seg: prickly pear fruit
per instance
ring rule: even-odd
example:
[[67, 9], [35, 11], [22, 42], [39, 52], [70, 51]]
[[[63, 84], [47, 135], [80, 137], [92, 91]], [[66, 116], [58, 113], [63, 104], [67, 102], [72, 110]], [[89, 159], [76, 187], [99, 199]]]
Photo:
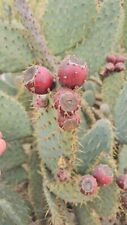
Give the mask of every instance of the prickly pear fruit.
[[115, 65], [115, 70], [116, 72], [120, 72], [125, 70], [125, 64], [121, 62], [117, 63]]
[[115, 64], [116, 62], [117, 56], [114, 54], [110, 54], [112, 55], [108, 55], [106, 58], [106, 60], [107, 62]]
[[113, 174], [112, 170], [108, 165], [104, 164], [101, 164], [97, 166], [93, 172], [93, 175], [96, 179], [98, 183], [98, 185], [103, 186], [110, 185], [108, 184], [112, 183], [113, 179]]
[[121, 175], [116, 178], [116, 182], [121, 189], [126, 190], [127, 190], [127, 174], [122, 174], [124, 175]]
[[58, 74], [59, 78], [59, 81], [62, 86], [68, 87], [73, 89], [74, 88], [77, 86], [80, 87], [82, 84], [83, 86], [84, 81], [87, 80], [88, 76], [88, 69], [87, 64], [80, 59], [79, 59], [75, 56], [68, 56], [70, 57], [66, 57], [62, 62], [59, 68]]
[[4, 139], [0, 139], [0, 156], [5, 152], [7, 145]]
[[111, 63], [107, 63], [105, 67], [108, 72], [113, 72], [115, 69], [115, 65], [114, 64], [110, 62]]
[[121, 63], [119, 62], [124, 63], [125, 63], [126, 59], [126, 57], [122, 55], [120, 55], [116, 57], [116, 63]]
[[57, 170], [56, 175], [57, 179], [61, 182], [65, 182], [69, 180], [70, 176], [69, 172], [65, 169], [61, 169], [61, 168]]
[[53, 85], [53, 76], [50, 71], [46, 68], [38, 65], [34, 65], [36, 66], [33, 66], [27, 69], [24, 73], [24, 83], [27, 89], [33, 93], [38, 94], [44, 94], [48, 93], [49, 89], [50, 91]]
[[95, 178], [93, 176], [89, 175], [86, 175], [82, 177], [80, 184], [80, 191], [85, 195], [91, 195], [95, 193], [96, 193], [97, 189], [97, 182]]
[[36, 108], [44, 108], [48, 106], [49, 101], [47, 95], [36, 95], [35, 97], [34, 95], [33, 102], [33, 106]]
[[59, 89], [56, 93], [54, 97], [54, 104], [55, 108], [60, 110], [61, 112], [65, 112], [72, 113], [76, 111], [79, 107], [81, 102], [80, 100], [80, 96], [76, 93], [70, 89], [66, 88], [63, 88]]
[[69, 115], [65, 115], [59, 114], [58, 118], [58, 122], [59, 126], [65, 130], [66, 131], [70, 131], [75, 129], [79, 126], [80, 122], [80, 116], [77, 114]]

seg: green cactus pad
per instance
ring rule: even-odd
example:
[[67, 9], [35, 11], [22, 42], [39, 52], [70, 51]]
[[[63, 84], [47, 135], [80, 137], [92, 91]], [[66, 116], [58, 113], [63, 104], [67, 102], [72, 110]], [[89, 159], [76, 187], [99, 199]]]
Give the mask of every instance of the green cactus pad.
[[87, 202], [88, 201], [92, 201], [93, 199], [93, 197], [89, 196], [84, 196], [80, 191], [80, 178], [76, 177], [73, 178], [71, 177], [68, 182], [62, 183], [57, 180], [54, 180], [52, 176], [48, 172], [44, 166], [42, 168], [42, 173], [44, 178], [44, 182], [47, 187], [49, 188], [50, 192], [54, 193], [57, 197], [65, 201], [66, 202], [74, 203], [75, 204], [80, 203], [82, 204]]
[[1, 54], [0, 63], [0, 71], [3, 72], [14, 72], [21, 71], [33, 63], [33, 56], [29, 47], [26, 40], [23, 35], [24, 31], [23, 27], [19, 24], [18, 24], [14, 21], [12, 21], [11, 25], [9, 22], [5, 21], [0, 21], [0, 29], [1, 33], [0, 38], [0, 56]]
[[38, 1], [34, 0], [30, 1], [32, 0], [28, 0], [28, 3], [30, 7], [31, 8], [33, 13], [35, 17], [38, 21], [40, 24], [42, 20], [42, 17], [46, 8], [47, 4], [47, 0], [42, 0], [44, 1], [40, 0], [36, 0]]
[[127, 145], [123, 145], [118, 157], [118, 169], [121, 174], [123, 174], [126, 170], [127, 172]]
[[5, 83], [4, 81], [0, 80], [0, 90], [8, 94], [8, 95], [12, 95], [12, 96], [16, 95], [17, 91], [16, 88], [14, 88]]
[[47, 167], [54, 173], [58, 167], [58, 161], [60, 157], [60, 156], [64, 155], [65, 157], [69, 157], [71, 153], [72, 146], [75, 135], [70, 132], [63, 131], [59, 126], [57, 120], [57, 111], [53, 108], [50, 105], [48, 109], [41, 109], [40, 111], [40, 115], [37, 121], [35, 129], [36, 129], [36, 134], [38, 145], [39, 154], [43, 162], [45, 162]]
[[[124, 5], [125, 21], [124, 19], [124, 33], [122, 41], [124, 41], [124, 45], [126, 52], [127, 50], [127, 22], [126, 24], [127, 16], [127, 0], [125, 0]], [[122, 42], [122, 44], [123, 44], [123, 43]]]
[[90, 75], [96, 75], [97, 77], [97, 73], [101, 68], [105, 61], [105, 58], [109, 53], [117, 48], [119, 37], [120, 39], [120, 31], [119, 29], [121, 25], [121, 19], [123, 22], [123, 11], [119, 0], [104, 0], [103, 6], [98, 14], [95, 24], [91, 32], [85, 42], [79, 45], [73, 52], [81, 57], [86, 59], [87, 62], [89, 67]]
[[88, 127], [89, 125], [86, 117], [82, 111], [80, 111], [80, 117], [81, 121], [80, 125], [78, 129], [77, 135], [81, 138], [88, 129]]
[[127, 144], [127, 83], [125, 83], [123, 90], [121, 92], [116, 105], [115, 110], [115, 119], [116, 129], [116, 133], [117, 137], [122, 144]]
[[120, 192], [118, 186], [114, 183], [107, 186], [105, 186], [100, 188], [98, 196], [93, 200], [92, 205], [90, 202], [91, 207], [97, 212], [100, 217], [112, 218], [111, 217], [115, 216], [116, 212], [118, 211], [119, 203], [119, 198]]
[[67, 209], [66, 204], [61, 200], [57, 198], [54, 194], [50, 193], [48, 189], [45, 187], [44, 186], [44, 191], [46, 198], [49, 208], [51, 215], [51, 220], [53, 225], [75, 225], [74, 220], [71, 216], [71, 215]]
[[97, 85], [92, 81], [91, 80], [87, 80], [84, 84], [83, 87], [83, 91], [91, 91], [95, 93], [96, 93], [97, 89]]
[[80, 162], [78, 167], [78, 171], [82, 174], [84, 174], [86, 169], [89, 170], [89, 169], [96, 161], [100, 155], [100, 154], [105, 153], [112, 153], [112, 149], [113, 137], [112, 129], [111, 125], [109, 121], [105, 119], [102, 119], [96, 122], [96, 123], [90, 131], [88, 131], [88, 133], [81, 137], [80, 142], [79, 150], [77, 153], [77, 157]]
[[95, 94], [92, 90], [88, 90], [84, 92], [83, 97], [91, 107], [92, 106], [94, 105], [96, 100], [95, 98]]
[[81, 206], [75, 207], [75, 211], [79, 224], [83, 225], [88, 224], [92, 225], [95, 224], [96, 225], [100, 224], [99, 218], [105, 217], [110, 219], [114, 217], [115, 216], [118, 209], [119, 193], [120, 195], [118, 188], [116, 184], [112, 184], [106, 187], [101, 187], [96, 198], [94, 198], [92, 202], [88, 202], [87, 205], [83, 205]]
[[92, 24], [96, 15], [96, 4], [95, 0], [85, 0], [87, 1], [82, 0], [76, 1], [78, 0], [69, 0], [71, 1], [65, 0], [55, 0], [57, 1], [52, 0], [48, 0], [48, 4], [45, 10], [45, 13], [42, 19], [42, 23], [43, 29], [48, 46], [54, 54], [58, 54], [72, 47], [82, 40], [86, 35]]
[[31, 126], [30, 121], [27, 114], [21, 104], [20, 104], [15, 100], [12, 98], [1, 92], [0, 93], [0, 130], [3, 134], [6, 141], [10, 141], [18, 139], [16, 138], [21, 138], [31, 135]]
[[23, 167], [19, 166], [18, 167], [14, 167], [14, 168], [4, 172], [3, 174], [2, 172], [2, 177], [1, 181], [7, 184], [12, 187], [14, 188], [12, 189], [16, 188], [17, 185], [28, 180], [28, 176], [26, 171], [25, 171]]
[[[39, 158], [37, 154], [37, 152], [33, 151], [30, 156], [29, 163], [29, 178], [29, 185], [28, 189], [29, 197], [32, 203], [33, 208], [35, 213], [36, 218], [40, 223], [41, 225], [42, 220], [42, 216], [45, 216], [46, 211], [44, 214], [45, 209], [42, 206], [42, 202], [44, 202], [44, 198], [42, 196], [42, 177], [40, 173], [39, 174], [40, 166], [40, 162]], [[32, 152], [32, 149], [31, 150]]]
[[29, 210], [26, 204], [19, 195], [15, 192], [12, 192], [9, 187], [8, 189], [5, 185], [0, 185], [0, 217], [1, 219], [0, 224], [3, 225], [29, 225], [30, 223], [29, 214]]
[[66, 202], [70, 202], [75, 204], [80, 203], [82, 204], [87, 202], [88, 201], [92, 201], [92, 197], [84, 196], [83, 195], [80, 191], [79, 183], [77, 183], [73, 181], [69, 180], [71, 181], [68, 183], [63, 184], [59, 182], [52, 182], [47, 183], [47, 185], [51, 192], [52, 192], [57, 196], [62, 199]]
[[20, 165], [26, 161], [27, 159], [26, 153], [25, 155], [23, 148], [22, 147], [22, 146], [19, 141], [14, 141], [16, 142], [11, 142], [7, 144], [7, 149], [5, 153], [0, 157], [0, 170], [3, 171], [11, 169], [14, 167], [16, 167]]
[[99, 219], [99, 217], [95, 212], [89, 205], [89, 204], [85, 205], [75, 207], [75, 212], [78, 224], [79, 225], [101, 225], [101, 223]]
[[15, 73], [2, 73], [0, 76], [0, 90], [11, 96], [16, 96], [16, 94], [18, 93], [17, 82], [16, 84], [17, 80], [17, 75], [19, 74]]
[[120, 91], [123, 87], [125, 81], [124, 77], [125, 79], [125, 75], [122, 71], [121, 73], [116, 73], [110, 74], [110, 76], [105, 79], [104, 79], [102, 87], [102, 93], [103, 101], [108, 104], [112, 113], [114, 113], [116, 103], [119, 96]]

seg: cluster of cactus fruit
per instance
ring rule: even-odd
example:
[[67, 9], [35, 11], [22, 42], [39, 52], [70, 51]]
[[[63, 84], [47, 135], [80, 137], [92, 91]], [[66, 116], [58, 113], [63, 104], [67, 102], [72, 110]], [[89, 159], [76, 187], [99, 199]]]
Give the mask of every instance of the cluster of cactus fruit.
[[118, 56], [114, 54], [110, 55], [108, 55], [106, 59], [107, 63], [103, 69], [100, 73], [100, 75], [102, 75], [104, 77], [109, 75], [114, 72], [120, 72], [125, 70], [125, 65], [126, 57], [123, 55], [118, 55]]
[[[88, 78], [88, 68], [87, 64], [80, 59], [75, 56], [68, 56], [63, 60], [58, 69], [58, 80], [62, 86], [62, 87], [57, 90], [53, 92], [53, 102], [52, 106], [57, 110], [57, 120], [59, 127], [66, 131], [70, 132], [78, 127], [80, 123], [80, 118], [79, 113], [75, 113], [80, 109], [81, 105], [81, 96], [75, 91], [83, 85]], [[24, 84], [27, 89], [33, 93], [37, 95], [34, 97], [33, 104], [35, 108], [46, 108], [51, 103], [45, 95], [52, 90], [53, 91], [53, 87], [57, 86], [52, 84], [56, 82], [53, 75], [51, 73], [47, 68], [38, 65], [28, 68], [24, 73]], [[112, 170], [107, 164], [101, 164], [96, 166], [95, 170], [93, 171], [92, 175], [86, 175], [82, 176], [79, 185], [81, 193], [85, 195], [91, 195], [97, 193], [97, 186], [106, 186], [112, 183], [113, 179], [113, 174]], [[56, 178], [61, 182], [68, 182], [70, 178], [71, 174], [62, 166], [56, 172]], [[122, 71], [117, 69], [119, 63], [125, 64], [125, 58], [122, 54], [121, 56], [109, 55], [106, 60], [111, 64], [116, 66], [116, 71], [118, 72]], [[127, 175], [124, 174], [117, 177], [116, 181], [119, 187], [124, 190], [127, 190]], [[105, 68], [106, 73], [112, 72], [115, 70], [109, 70], [107, 65]]]
[[126, 68], [127, 36], [127, 0], [97, 0], [48, 0], [44, 1], [40, 0], [1, 0], [0, 5], [0, 28], [1, 32], [0, 39], [0, 69], [0, 197], [0, 225], [29, 225], [35, 223], [35, 225], [111, 225], [115, 223], [119, 225], [125, 225], [127, 221], [127, 102], [127, 73]]

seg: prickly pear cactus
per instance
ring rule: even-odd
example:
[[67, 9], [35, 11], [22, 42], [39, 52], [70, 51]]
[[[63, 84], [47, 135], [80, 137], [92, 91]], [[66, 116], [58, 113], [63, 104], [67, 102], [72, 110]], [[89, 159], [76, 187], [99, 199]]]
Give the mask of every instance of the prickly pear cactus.
[[[22, 166], [27, 160], [27, 156], [24, 151], [23, 144], [23, 138], [31, 136], [32, 131], [30, 122], [29, 118], [22, 105], [16, 100], [1, 91], [0, 94], [0, 100], [1, 110], [0, 115], [1, 130], [3, 137], [6, 142], [6, 150], [4, 154], [0, 155], [0, 194], [0, 209], [1, 225], [12, 223], [10, 224], [24, 224], [24, 225], [28, 224], [30, 220], [29, 213], [29, 209], [25, 201], [24, 202], [20, 196], [14, 192], [14, 190], [18, 184], [19, 185], [27, 180], [28, 180], [26, 170]], [[2, 139], [1, 138], [0, 143]], [[1, 148], [2, 148], [1, 142]]]
[[[38, 225], [77, 225], [105, 225], [104, 221], [119, 220], [117, 215], [121, 213], [121, 208], [126, 218], [126, 210], [121, 199], [121, 191], [127, 192], [126, 162], [127, 126], [127, 104], [126, 57], [127, 5], [127, 0], [106, 0], [102, 1], [90, 0], [83, 1], [49, 0], [41, 1], [27, 0], [3, 0], [0, 4], [0, 26], [1, 30], [0, 43], [0, 51], [1, 55], [0, 64], [0, 125], [0, 130], [4, 136], [0, 138], [0, 179], [1, 183], [0, 190], [0, 209], [1, 225], [16, 225], [29, 225], [31, 221]], [[5, 139], [7, 146], [5, 153], [1, 143]], [[119, 185], [119, 174], [124, 175]], [[23, 196], [19, 197], [19, 188]], [[20, 205], [17, 207], [16, 197]], [[24, 182], [26, 186], [21, 188]]]

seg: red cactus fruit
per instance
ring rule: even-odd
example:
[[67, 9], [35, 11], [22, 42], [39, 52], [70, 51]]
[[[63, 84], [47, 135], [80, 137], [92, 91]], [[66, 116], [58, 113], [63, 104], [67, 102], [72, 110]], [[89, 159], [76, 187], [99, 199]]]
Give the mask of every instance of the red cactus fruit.
[[4, 139], [0, 139], [0, 156], [3, 155], [6, 149], [7, 145]]
[[106, 58], [106, 60], [107, 62], [115, 64], [116, 62], [117, 56], [114, 54], [110, 54], [112, 55], [108, 55]]
[[3, 135], [1, 131], [0, 133], [0, 139], [4, 138], [3, 137]]
[[69, 115], [65, 115], [59, 114], [58, 118], [58, 122], [59, 126], [65, 130], [66, 131], [70, 131], [75, 129], [79, 126], [80, 122], [80, 116], [77, 114]]
[[70, 89], [66, 88], [62, 88], [60, 89], [59, 89], [56, 93], [54, 97], [54, 105], [56, 109], [60, 109], [61, 112], [65, 112], [72, 113], [76, 111], [79, 107], [81, 102], [80, 97], [79, 95]]
[[113, 179], [113, 174], [112, 170], [108, 165], [104, 164], [101, 164], [97, 166], [93, 172], [93, 175], [96, 179], [98, 183], [98, 185], [103, 186], [110, 185], [108, 184], [112, 183]]
[[58, 169], [56, 173], [56, 175], [57, 179], [61, 182], [65, 182], [69, 180], [70, 176], [70, 175], [68, 171], [64, 169]]
[[116, 63], [121, 63], [119, 62], [124, 63], [125, 63], [125, 62], [127, 58], [125, 56], [121, 55], [120, 55], [116, 57]]
[[122, 205], [126, 210], [127, 208], [127, 192], [123, 193], [122, 192], [121, 199]]
[[116, 72], [120, 72], [125, 70], [125, 64], [121, 62], [117, 63], [115, 65], [115, 70]]
[[88, 68], [87, 64], [80, 59], [79, 59], [75, 56], [68, 56], [70, 57], [66, 57], [62, 62], [59, 68], [58, 74], [59, 78], [59, 81], [62, 86], [68, 87], [73, 89], [74, 88], [77, 86], [79, 87], [87, 80], [88, 76]]
[[110, 62], [111, 63], [107, 63], [105, 67], [108, 72], [113, 72], [115, 69], [115, 65], [114, 64]]
[[124, 175], [121, 175], [116, 178], [116, 182], [119, 187], [124, 190], [127, 190], [127, 174], [122, 174]]
[[44, 94], [48, 93], [48, 91], [52, 88], [53, 84], [53, 76], [50, 71], [46, 68], [41, 66], [35, 65], [37, 66], [33, 66], [27, 69], [24, 73], [24, 83], [27, 89], [33, 93], [40, 94]]
[[80, 184], [80, 191], [85, 195], [91, 195], [95, 193], [96, 193], [97, 189], [97, 182], [95, 178], [93, 176], [89, 175], [86, 175], [82, 177]]
[[47, 95], [36, 95], [35, 97], [34, 95], [33, 102], [33, 106], [36, 108], [44, 108], [48, 106], [49, 101]]

